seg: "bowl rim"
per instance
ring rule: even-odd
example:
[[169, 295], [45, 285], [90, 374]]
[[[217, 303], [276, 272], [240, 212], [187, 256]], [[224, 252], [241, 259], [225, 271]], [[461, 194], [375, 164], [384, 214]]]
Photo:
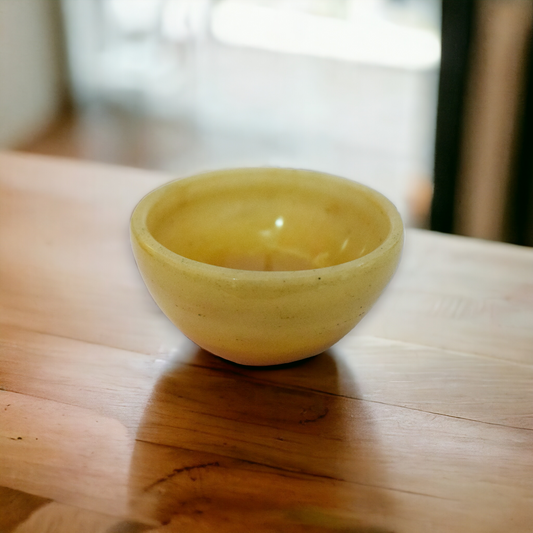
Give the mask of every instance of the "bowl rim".
[[[394, 204], [385, 196], [374, 189], [357, 181], [335, 175], [330, 173], [300, 168], [267, 166], [227, 168], [197, 173], [171, 180], [155, 188], [142, 197], [133, 210], [130, 220], [130, 240], [135, 240], [146, 252], [163, 260], [165, 264], [187, 270], [192, 274], [202, 273], [206, 275], [244, 281], [281, 280], [295, 279], [301, 281], [306, 278], [316, 281], [317, 276], [338, 274], [344, 270], [357, 269], [375, 262], [389, 250], [403, 240], [404, 226], [400, 215]], [[194, 180], [207, 179], [231, 172], [244, 173], [256, 172], [263, 170], [270, 170], [300, 172], [335, 181], [341, 181], [368, 194], [378, 203], [389, 220], [391, 225], [389, 233], [381, 245], [370, 252], [356, 259], [330, 266], [301, 270], [268, 271], [237, 269], [209, 264], [186, 257], [170, 250], [157, 241], [148, 229], [146, 220], [149, 213], [166, 189], [179, 182]]]

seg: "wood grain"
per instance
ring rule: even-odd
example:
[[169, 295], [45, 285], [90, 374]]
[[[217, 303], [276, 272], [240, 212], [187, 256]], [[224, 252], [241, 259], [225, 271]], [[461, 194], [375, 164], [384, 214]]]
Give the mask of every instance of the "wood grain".
[[414, 230], [408, 233], [402, 263], [396, 277], [371, 314], [361, 323], [357, 333], [481, 355], [497, 359], [531, 365], [533, 360], [533, 254], [531, 249], [500, 243], [489, 243], [479, 240]]
[[156, 308], [142, 285], [129, 250], [127, 229], [130, 210], [142, 194], [170, 177], [145, 172], [14, 154], [0, 154], [0, 532], [199, 532], [450, 532], [530, 532], [533, 528], [533, 258], [532, 250], [416, 231], [409, 232], [401, 269], [379, 304], [351, 334], [327, 352], [310, 360], [275, 368], [248, 368], [228, 363], [201, 350], [181, 335]]

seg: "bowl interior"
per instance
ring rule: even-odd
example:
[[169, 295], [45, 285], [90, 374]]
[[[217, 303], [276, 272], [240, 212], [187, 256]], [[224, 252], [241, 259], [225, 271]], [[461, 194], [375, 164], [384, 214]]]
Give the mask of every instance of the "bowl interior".
[[371, 189], [345, 179], [309, 171], [267, 168], [257, 169], [242, 169], [214, 172], [172, 182], [157, 190], [149, 201], [146, 218], [147, 228], [155, 240], [171, 251], [187, 258], [217, 266], [247, 270], [280, 271], [304, 270], [332, 266], [359, 258], [373, 251], [385, 241], [391, 230], [391, 210], [395, 209], [385, 198]]

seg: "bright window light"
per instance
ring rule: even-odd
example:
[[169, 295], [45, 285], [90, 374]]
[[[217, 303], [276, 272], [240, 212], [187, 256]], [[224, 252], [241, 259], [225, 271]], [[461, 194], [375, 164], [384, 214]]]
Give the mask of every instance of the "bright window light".
[[214, 6], [211, 22], [211, 28], [214, 36], [221, 42], [231, 45], [257, 48], [272, 51], [328, 58], [384, 66], [419, 70], [436, 67], [440, 61], [440, 38], [437, 31], [397, 24], [387, 20], [371, 10], [355, 10], [352, 16], [344, 19], [317, 15], [302, 11], [276, 8], [263, 4], [256, 4], [249, 0], [222, 0]]
[[161, 0], [107, 0], [105, 5], [112, 18], [124, 32], [128, 33], [147, 32], [153, 31], [156, 27], [158, 22], [161, 4]]

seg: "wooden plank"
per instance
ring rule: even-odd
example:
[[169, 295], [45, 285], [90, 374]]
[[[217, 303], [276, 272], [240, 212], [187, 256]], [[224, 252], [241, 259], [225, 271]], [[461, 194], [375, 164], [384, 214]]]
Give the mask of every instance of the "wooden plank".
[[159, 531], [270, 531], [477, 532], [510, 530], [529, 533], [533, 525], [533, 367], [533, 255], [531, 250], [421, 232], [408, 232], [404, 259], [397, 276], [377, 306], [351, 334], [325, 354], [301, 363], [266, 369], [239, 367], [199, 350], [163, 317], [144, 289], [129, 250], [127, 226], [131, 209], [139, 197], [169, 176], [13, 154], [0, 154], [0, 390], [0, 502], [16, 519], [6, 523], [10, 530], [25, 532], [69, 521], [79, 530], [134, 531], [157, 527]]
[[22, 523], [38, 509], [44, 505], [50, 503], [49, 499], [40, 497], [3, 487], [0, 487], [0, 532], [10, 533], [18, 524]]
[[[0, 325], [0, 389], [24, 395], [57, 402], [90, 410], [102, 416], [118, 420], [133, 437], [146, 403], [150, 396], [154, 383], [173, 354], [159, 354], [151, 356], [79, 341], [34, 332], [10, 326]], [[185, 360], [187, 355], [185, 351], [181, 354]]]
[[[451, 513], [457, 515], [457, 526], [465, 529], [473, 510], [491, 509], [472, 531], [483, 531], [480, 526], [514, 519], [518, 525], [532, 519], [530, 498], [533, 493], [533, 431], [461, 419], [385, 403], [394, 401], [394, 392], [383, 398], [384, 382], [375, 376], [394, 354], [373, 338], [351, 352], [350, 347], [281, 369], [245, 369], [200, 351], [167, 355], [166, 359], [5, 327], [0, 331], [2, 380], [3, 392], [0, 456], [6, 458], [6, 466], [0, 469], [0, 484], [35, 495], [44, 495], [64, 505], [144, 523], [171, 521], [169, 526], [192, 530], [197, 511], [230, 524], [245, 506], [249, 527], [265, 519], [279, 525], [290, 515], [298, 527], [309, 521], [345, 527], [350, 523], [385, 528], [405, 524], [405, 531], [425, 531]], [[448, 377], [437, 364], [432, 379], [434, 396], [444, 395]], [[411, 372], [429, 376], [423, 351], [410, 364]], [[388, 389], [396, 390], [396, 401], [406, 390], [401, 380], [384, 378]], [[450, 354], [436, 351], [428, 356], [430, 369], [439, 352], [444, 362]], [[365, 364], [351, 366], [367, 350]], [[520, 373], [520, 365], [497, 363]], [[176, 514], [172, 502], [180, 502], [180, 512]], [[523, 390], [514, 391], [518, 403]], [[365, 368], [366, 376], [356, 373]]]
[[0, 469], [0, 485], [23, 492], [59, 501], [66, 504], [114, 515], [128, 515], [125, 505], [127, 475], [133, 440], [128, 434], [126, 428], [116, 420], [102, 416], [92, 411], [25, 395], [5, 391], [0, 394], [0, 409], [2, 413], [2, 424], [0, 430], [0, 455], [2, 462]]
[[[321, 525], [323, 532], [357, 524], [379, 531], [389, 531], [394, 523], [396, 531], [445, 531], [455, 525], [464, 531], [486, 531], [489, 525], [505, 526], [510, 519], [517, 526], [514, 531], [526, 531], [531, 519], [530, 493], [512, 488], [493, 487], [490, 477], [476, 484], [473, 491], [467, 477], [455, 479], [459, 490], [451, 499], [420, 493], [412, 493], [385, 486], [308, 475], [271, 468], [214, 454], [199, 453], [166, 446], [155, 446], [137, 441], [132, 454], [114, 442], [113, 448], [125, 455], [117, 466], [116, 458], [100, 453], [97, 462], [99, 485], [94, 484], [94, 460], [82, 467], [74, 465], [84, 456], [73, 426], [71, 436], [62, 428], [60, 435], [53, 432], [56, 418], [51, 410], [44, 408], [49, 421], [44, 435], [36, 428], [39, 439], [61, 439], [61, 446], [48, 451], [41, 449], [39, 454], [26, 447], [24, 455], [28, 467], [25, 471], [13, 458], [13, 452], [3, 446], [2, 455], [17, 467], [19, 485], [24, 474], [34, 483], [37, 478], [41, 484], [31, 490], [44, 490], [69, 506], [84, 509], [98, 507], [110, 510], [120, 523], [126, 520], [117, 516], [128, 505], [132, 516], [127, 520], [152, 525], [155, 521], [174, 524], [176, 532], [188, 524], [186, 531], [193, 531], [193, 525], [212, 524], [213, 518], [228, 523], [228, 531], [244, 517], [244, 524], [260, 523]], [[88, 442], [82, 447], [99, 449], [103, 441], [95, 436], [85, 417], [83, 423]], [[361, 467], [369, 473], [379, 468], [371, 458], [380, 454], [378, 450], [368, 450], [357, 460], [372, 461]], [[454, 468], [440, 474], [442, 484], [454, 484]], [[29, 409], [17, 411], [17, 418], [35, 413], [36, 406], [26, 404]], [[60, 451], [61, 463], [47, 469], [45, 463], [58, 456]], [[107, 427], [106, 441], [112, 440], [115, 433]], [[484, 470], [484, 457], [475, 462], [479, 470]], [[397, 448], [403, 448], [401, 440], [396, 434]], [[424, 457], [418, 457], [418, 465], [425, 465]], [[107, 498], [103, 501], [101, 491], [105, 486]], [[475, 525], [470, 523], [473, 514], [477, 516]], [[20, 445], [18, 439], [11, 444], [11, 448]], [[405, 427], [412, 435], [413, 426]]]
[[310, 360], [304, 364], [296, 365], [289, 371], [284, 368], [265, 368], [260, 371], [235, 365], [230, 366], [224, 361], [204, 352], [198, 359], [201, 364], [266, 382], [282, 383], [288, 386], [306, 388], [349, 397], [403, 407], [453, 417], [522, 429], [533, 429], [533, 369], [529, 366], [499, 360], [480, 355], [455, 352], [414, 344], [356, 335], [349, 335], [325, 354]]
[[[326, 353], [299, 364], [272, 368], [258, 369], [234, 365], [200, 350], [190, 341], [184, 342], [180, 351], [161, 353], [151, 356], [38, 333], [0, 324], [0, 387], [6, 390], [98, 410], [102, 415], [116, 418], [133, 431], [137, 429], [141, 411], [151, 394], [155, 383], [169, 368], [182, 364], [240, 379], [245, 379], [259, 385], [279, 385], [305, 391], [318, 392], [412, 409], [429, 413], [521, 429], [533, 429], [531, 407], [533, 403], [533, 371], [531, 367], [488, 358], [399, 342], [367, 337], [350, 336]], [[100, 400], [105, 392], [106, 402]]]
[[525, 364], [533, 365], [533, 249], [423, 231], [408, 231], [402, 260], [398, 272], [385, 293], [374, 308], [352, 333], [359, 335], [367, 335], [441, 348], [454, 351], [472, 353]]
[[1, 154], [0, 159], [0, 312], [0, 321], [61, 336], [150, 353], [181, 343], [184, 337], [165, 319], [144, 288], [130, 249], [128, 232], [129, 216], [136, 202], [146, 193], [171, 177], [128, 169], [117, 169], [100, 165], [83, 165], [70, 161], [58, 161], [44, 157]]
[[113, 516], [106, 515], [55, 502], [51, 502], [32, 513], [26, 520], [19, 522], [13, 533], [70, 533], [74, 531], [78, 533], [107, 533], [115, 531], [134, 533], [145, 531], [148, 526], [134, 522], [122, 521]]

